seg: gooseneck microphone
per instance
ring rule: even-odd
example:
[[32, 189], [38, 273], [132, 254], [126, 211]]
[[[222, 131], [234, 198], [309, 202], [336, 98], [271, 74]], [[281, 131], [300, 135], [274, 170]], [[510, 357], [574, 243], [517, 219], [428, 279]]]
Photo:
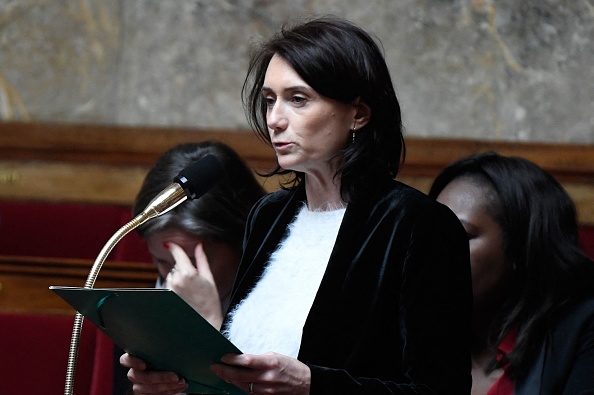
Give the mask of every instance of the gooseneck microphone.
[[[143, 211], [117, 231], [108, 241], [100, 252], [93, 265], [83, 288], [93, 288], [95, 281], [102, 266], [107, 257], [116, 244], [128, 233], [147, 221], [169, 211], [185, 201], [200, 198], [220, 181], [224, 175], [224, 169], [219, 160], [213, 155], [208, 155], [189, 165], [179, 172], [171, 184], [152, 199]], [[70, 347], [67, 370], [65, 389], [65, 395], [73, 394], [75, 370], [81, 332], [84, 317], [77, 312], [75, 318]]]
[[150, 201], [146, 208], [135, 218], [131, 222], [135, 220], [139, 222], [138, 226], [148, 220], [165, 213], [188, 199], [191, 200], [199, 198], [207, 192], [221, 179], [224, 174], [223, 167], [217, 158], [213, 155], [208, 155], [189, 165], [180, 171], [171, 184]]

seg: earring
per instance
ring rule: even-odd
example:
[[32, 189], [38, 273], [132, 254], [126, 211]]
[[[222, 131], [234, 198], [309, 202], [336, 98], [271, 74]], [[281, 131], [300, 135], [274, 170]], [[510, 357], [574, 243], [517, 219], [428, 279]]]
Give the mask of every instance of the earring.
[[352, 142], [354, 145], [355, 141], [355, 137], [356, 125], [356, 121], [353, 125], [352, 130], [351, 128], [352, 138]]

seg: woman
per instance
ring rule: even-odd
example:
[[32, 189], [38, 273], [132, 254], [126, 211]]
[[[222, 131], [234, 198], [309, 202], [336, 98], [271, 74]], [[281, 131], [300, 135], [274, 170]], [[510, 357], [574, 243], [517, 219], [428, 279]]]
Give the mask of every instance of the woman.
[[[190, 164], [208, 155], [215, 155], [225, 170], [225, 177], [214, 187], [199, 199], [188, 200], [174, 209], [139, 226], [136, 230], [145, 241], [159, 274], [156, 287], [166, 287], [172, 289], [216, 327], [220, 327], [223, 313], [228, 307], [231, 289], [241, 255], [243, 234], [249, 210], [256, 201], [264, 195], [264, 190], [249, 168], [232, 148], [218, 141], [205, 141], [196, 143], [185, 143], [174, 146], [161, 155], [148, 172], [136, 197], [133, 212], [134, 217], [144, 210], [151, 200], [167, 187], [181, 170]], [[123, 352], [119, 347], [115, 347], [113, 395], [129, 393], [130, 382], [126, 378], [126, 373], [118, 362]]]
[[469, 239], [474, 300], [472, 394], [594, 394], [594, 263], [579, 249], [575, 206], [570, 197], [554, 178], [536, 165], [522, 158], [502, 156], [493, 152], [479, 154], [459, 160], [445, 169], [434, 181], [429, 195], [451, 208], [464, 225]]
[[[276, 152], [279, 167], [272, 173], [284, 173], [291, 179], [284, 189], [264, 197], [252, 208], [246, 230], [244, 252], [232, 294], [231, 306], [221, 329], [244, 354], [223, 356], [222, 363], [210, 367], [218, 376], [249, 393], [307, 394], [466, 394], [470, 388], [470, 359], [469, 348], [471, 293], [468, 247], [462, 226], [450, 210], [417, 191], [394, 180], [404, 151], [400, 108], [383, 55], [375, 41], [363, 29], [340, 19], [321, 18], [282, 31], [260, 47], [253, 55], [243, 91], [248, 116], [254, 129]], [[147, 372], [144, 362], [125, 354], [120, 361], [129, 368], [136, 393], [174, 394], [186, 386], [174, 373]]]
[[[149, 202], [170, 184], [179, 171], [191, 163], [209, 155], [214, 155], [221, 163], [225, 171], [225, 177], [214, 187], [199, 199], [189, 200], [163, 215], [146, 222], [137, 228], [137, 232], [147, 243], [148, 249], [159, 272], [157, 287], [167, 287], [172, 289], [202, 314], [206, 314], [202, 307], [210, 303], [217, 311], [211, 315], [221, 316], [221, 311], [227, 310], [231, 289], [241, 255], [243, 234], [249, 210], [257, 200], [264, 195], [264, 190], [251, 171], [235, 151], [225, 144], [215, 141], [179, 144], [166, 151], [155, 163], [145, 178], [135, 200], [133, 217], [142, 212]], [[210, 298], [211, 294], [218, 295], [215, 299]], [[220, 321], [213, 324], [220, 327]], [[208, 280], [203, 279], [206, 273]]]

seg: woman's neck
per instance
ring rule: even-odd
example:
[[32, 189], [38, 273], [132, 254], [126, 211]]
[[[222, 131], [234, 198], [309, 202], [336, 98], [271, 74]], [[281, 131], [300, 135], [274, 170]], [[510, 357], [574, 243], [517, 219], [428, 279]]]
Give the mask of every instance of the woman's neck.
[[342, 199], [340, 189], [340, 177], [338, 176], [330, 179], [317, 177], [311, 175], [305, 174], [305, 186], [307, 199], [307, 203], [309, 210], [329, 210], [342, 208], [346, 206], [346, 204]]

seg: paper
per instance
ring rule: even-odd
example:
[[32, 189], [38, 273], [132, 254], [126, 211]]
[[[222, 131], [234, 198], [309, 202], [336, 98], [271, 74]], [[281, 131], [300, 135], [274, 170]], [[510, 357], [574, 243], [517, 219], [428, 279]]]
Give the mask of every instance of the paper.
[[186, 393], [207, 394], [245, 394], [242, 390], [222, 380], [210, 370], [210, 365], [215, 362], [220, 362], [220, 357], [227, 353], [242, 353], [234, 345], [172, 290], [151, 288], [113, 289], [66, 287], [51, 286], [50, 289], [66, 301], [88, 320], [94, 324], [125, 351], [142, 359], [148, 363], [151, 369], [176, 372], [186, 380], [189, 385]]

